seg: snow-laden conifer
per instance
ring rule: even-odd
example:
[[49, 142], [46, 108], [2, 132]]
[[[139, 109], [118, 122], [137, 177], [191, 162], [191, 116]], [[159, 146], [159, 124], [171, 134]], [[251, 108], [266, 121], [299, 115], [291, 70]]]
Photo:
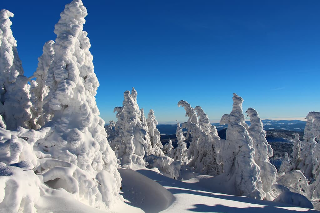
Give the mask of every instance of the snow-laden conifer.
[[262, 199], [266, 196], [263, 190], [261, 182], [260, 174], [260, 170], [259, 166], [255, 163], [254, 158], [254, 153], [253, 142], [247, 130], [247, 127], [242, 110], [242, 105], [243, 99], [234, 93], [233, 98], [233, 108], [231, 113], [223, 115], [221, 119], [220, 124], [228, 124], [226, 135], [226, 140], [223, 144], [220, 151], [223, 164], [223, 173], [224, 181], [228, 182], [235, 187], [236, 194], [241, 195], [252, 197], [258, 199]]
[[83, 29], [87, 12], [81, 0], [74, 0], [70, 4], [66, 5], [64, 11], [60, 14], [61, 18], [55, 26], [55, 33], [57, 37], [53, 45], [54, 55], [53, 60], [48, 69], [48, 75], [46, 84], [49, 88], [49, 93], [45, 98], [49, 113], [53, 115], [52, 121], [46, 124], [52, 128], [44, 139], [37, 142], [40, 150], [44, 152], [50, 153], [53, 159], [44, 159], [41, 165], [46, 173], [46, 181], [53, 180], [60, 178], [67, 181], [74, 179], [66, 178], [61, 170], [63, 166], [70, 175], [77, 180], [71, 184], [72, 192], [79, 192], [79, 198], [84, 199], [88, 199], [89, 204], [95, 206], [100, 206], [103, 200], [105, 206], [110, 206], [118, 198], [121, 181], [120, 175], [117, 170], [117, 160], [114, 153], [109, 145], [104, 127], [104, 122], [99, 115], [100, 114], [96, 104], [95, 97], [99, 83], [94, 71], [93, 58], [89, 50], [91, 45], [86, 33]]
[[163, 147], [163, 153], [167, 156], [171, 158], [174, 158], [174, 152], [175, 154], [174, 149], [172, 142], [172, 141], [173, 140], [169, 139], [168, 143], [166, 143]]
[[163, 156], [163, 152], [162, 150], [163, 146], [160, 140], [160, 133], [158, 129], [157, 130], [158, 121], [157, 121], [153, 110], [151, 109], [148, 114], [147, 122], [148, 126], [148, 132], [149, 134], [152, 147], [152, 148], [154, 155], [159, 156]]
[[215, 176], [220, 174], [221, 170], [220, 166], [217, 160], [217, 155], [216, 144], [220, 143], [220, 138], [217, 132], [216, 127], [211, 124], [208, 117], [201, 107], [198, 106], [194, 108], [198, 116], [199, 126], [198, 135], [194, 136], [198, 138], [197, 155], [190, 163], [198, 171], [205, 174], [209, 174]]
[[186, 112], [185, 116], [188, 117], [188, 121], [183, 123], [181, 127], [187, 129], [187, 136], [188, 140], [191, 136], [191, 141], [188, 150], [188, 158], [191, 159], [195, 158], [197, 155], [198, 138], [196, 136], [198, 133], [199, 127], [199, 123], [198, 118], [196, 112], [187, 101], [181, 100], [178, 103], [179, 108], [180, 106], [184, 107], [184, 108]]
[[31, 124], [31, 128], [35, 129], [39, 129], [41, 127], [46, 123], [52, 118], [52, 114], [44, 113], [50, 110], [43, 110], [44, 102], [45, 97], [47, 96], [50, 88], [46, 83], [47, 78], [48, 74], [48, 70], [52, 63], [54, 55], [54, 50], [53, 46], [55, 42], [51, 40], [46, 42], [43, 48], [43, 54], [38, 59], [38, 66], [36, 71], [32, 77], [37, 79], [31, 81], [31, 98], [32, 106], [31, 110], [32, 114]]
[[266, 133], [263, 129], [263, 125], [261, 120], [256, 110], [250, 107], [246, 112], [250, 118], [250, 126], [248, 129], [249, 134], [253, 141], [254, 154], [254, 158], [255, 162], [260, 168], [260, 175], [263, 186], [263, 190], [266, 192], [270, 191], [272, 186], [276, 181], [277, 170], [270, 162], [269, 158], [273, 156], [273, 150], [266, 140]]
[[291, 158], [290, 160], [289, 156], [287, 152], [285, 152], [285, 155], [283, 160], [282, 161], [279, 171], [280, 174], [286, 173], [292, 170]]
[[294, 143], [292, 155], [292, 169], [294, 170], [298, 170], [299, 168], [299, 167], [301, 160], [301, 148], [302, 144], [300, 140], [300, 135], [298, 133], [294, 133], [294, 137], [293, 142]]
[[303, 173], [309, 180], [313, 182], [319, 174], [320, 170], [319, 163], [320, 165], [320, 146], [317, 142], [318, 139], [319, 141], [320, 135], [320, 112], [309, 112], [306, 118], [308, 120], [307, 121], [304, 132], [304, 139], [302, 144], [301, 161], [299, 167]]
[[142, 130], [140, 132], [139, 130], [140, 136], [137, 136], [143, 138], [144, 144], [145, 153], [147, 156], [150, 155], [154, 154], [154, 150], [152, 146], [151, 137], [149, 133], [149, 126], [146, 118], [144, 113], [144, 109], [142, 107], [140, 110], [140, 119], [141, 123], [138, 123], [138, 127]]
[[28, 84], [28, 80], [23, 74], [23, 70], [21, 61], [18, 54], [17, 47], [17, 43], [12, 33], [11, 28], [12, 23], [9, 18], [15, 16], [9, 11], [4, 9], [0, 11], [0, 103], [0, 112], [8, 129], [13, 130], [17, 129], [18, 125], [29, 129], [30, 125], [31, 113], [30, 109], [31, 105], [30, 98], [30, 87]]
[[183, 131], [179, 123], [178, 122], [177, 127], [176, 133], [177, 143], [178, 146], [177, 146], [174, 152], [174, 159], [181, 162], [183, 164], [189, 163], [188, 162], [188, 154], [187, 144], [185, 142], [185, 138], [183, 134]]
[[114, 111], [116, 112], [117, 121], [115, 125], [115, 130], [117, 135], [112, 143], [113, 147], [117, 147], [116, 153], [118, 158], [120, 161], [122, 166], [131, 168], [135, 166], [145, 166], [144, 156], [146, 155], [146, 150], [150, 150], [151, 143], [150, 142], [147, 131], [147, 125], [144, 117], [137, 103], [137, 91], [133, 88], [131, 94], [128, 90], [124, 94], [124, 99], [122, 107], [116, 107]]

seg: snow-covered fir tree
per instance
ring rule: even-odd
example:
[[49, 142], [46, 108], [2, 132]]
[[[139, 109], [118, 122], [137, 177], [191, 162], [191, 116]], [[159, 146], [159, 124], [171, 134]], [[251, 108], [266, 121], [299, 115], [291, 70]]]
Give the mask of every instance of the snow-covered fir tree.
[[135, 165], [140, 166], [145, 166], [144, 156], [146, 155], [146, 150], [149, 150], [151, 146], [146, 127], [147, 127], [146, 123], [140, 114], [142, 114], [137, 103], [137, 91], [133, 88], [131, 94], [128, 90], [124, 94], [124, 99], [122, 107], [116, 107], [115, 109], [117, 120], [115, 126], [115, 130], [117, 135], [111, 143], [112, 147], [115, 151], [119, 160], [120, 160], [122, 166], [130, 168], [134, 167]]
[[17, 47], [17, 42], [13, 36], [11, 28], [12, 23], [9, 18], [15, 16], [9, 11], [4, 9], [0, 11], [0, 103], [0, 112], [6, 125], [7, 129], [12, 130], [16, 130], [19, 125], [26, 128], [30, 128], [30, 120], [32, 116], [30, 108], [31, 108], [30, 95], [30, 85], [28, 85], [28, 79], [23, 75], [24, 73], [21, 61], [18, 54]]
[[160, 133], [158, 129], [157, 130], [158, 121], [157, 121], [153, 110], [151, 109], [148, 114], [147, 122], [148, 128], [148, 134], [149, 134], [152, 147], [152, 151], [154, 155], [159, 156], [163, 156], [163, 152], [162, 150], [163, 146], [160, 140]]
[[183, 130], [178, 122], [177, 127], [176, 133], [177, 143], [178, 146], [177, 146], [174, 152], [174, 159], [181, 162], [183, 164], [189, 163], [188, 162], [188, 153], [187, 144], [185, 142], [185, 138], [183, 134]]
[[260, 169], [254, 160], [254, 151], [252, 138], [249, 135], [242, 110], [243, 99], [237, 95], [233, 93], [233, 108], [231, 113], [223, 115], [220, 122], [221, 125], [228, 124], [228, 127], [226, 133], [226, 141], [222, 144], [220, 152], [221, 158], [223, 165], [223, 176], [225, 181], [235, 187], [236, 193], [238, 195], [243, 195], [258, 199], [263, 199], [266, 195], [263, 189], [260, 176]]
[[194, 107], [198, 117], [199, 125], [198, 135], [193, 137], [198, 137], [197, 155], [190, 163], [196, 170], [200, 172], [205, 174], [209, 174], [215, 176], [220, 174], [221, 166], [218, 162], [217, 159], [216, 144], [220, 143], [220, 138], [216, 129], [216, 127], [211, 124], [208, 117], [201, 107], [199, 106]]
[[294, 137], [293, 142], [294, 143], [292, 155], [292, 162], [291, 160], [292, 166], [292, 170], [298, 170], [299, 168], [299, 167], [301, 160], [301, 147], [302, 145], [300, 139], [300, 135], [298, 133], [294, 133]]
[[307, 121], [304, 132], [304, 139], [302, 145], [301, 157], [301, 161], [299, 167], [300, 169], [307, 178], [312, 182], [315, 180], [318, 175], [320, 171], [319, 169], [320, 159], [320, 146], [317, 142], [318, 139], [319, 141], [320, 129], [320, 112], [309, 112], [306, 118], [308, 120]]
[[169, 139], [168, 143], [166, 143], [163, 147], [163, 151], [164, 155], [165, 155], [171, 158], [174, 158], [175, 151], [173, 146], [172, 141], [173, 140]]
[[292, 170], [292, 167], [291, 160], [287, 152], [285, 152], [285, 155], [283, 160], [282, 161], [279, 171], [280, 175], [282, 173], [286, 173]]
[[198, 155], [197, 154], [198, 138], [192, 136], [196, 136], [198, 133], [199, 127], [199, 123], [198, 118], [196, 112], [187, 101], [181, 100], [178, 103], [179, 108], [180, 106], [184, 107], [184, 108], [186, 112], [185, 116], [188, 117], [188, 121], [183, 123], [182, 126], [182, 128], [187, 129], [187, 136], [185, 137], [190, 138], [191, 136], [191, 141], [188, 150], [188, 158], [191, 159], [196, 158], [194, 157]]
[[[79, 168], [78, 177], [80, 182], [69, 185], [79, 192], [79, 196], [89, 200], [90, 205], [95, 205], [96, 202], [103, 201], [106, 206], [110, 206], [119, 195], [121, 179], [117, 169], [117, 160], [114, 153], [109, 145], [104, 127], [104, 122], [99, 115], [100, 114], [96, 104], [95, 97], [99, 83], [95, 74], [93, 64], [93, 58], [89, 50], [91, 45], [86, 33], [83, 29], [87, 12], [81, 0], [74, 0], [65, 7], [64, 11], [60, 14], [61, 18], [55, 26], [55, 33], [57, 37], [53, 45], [54, 55], [53, 60], [48, 69], [48, 76], [46, 84], [49, 88], [49, 93], [46, 97], [49, 111], [53, 116], [52, 120], [46, 126], [50, 126], [50, 130], [44, 139], [37, 141], [38, 146], [40, 151], [51, 153], [52, 158], [61, 162], [70, 163], [71, 171], [75, 164]], [[64, 173], [59, 172], [59, 162], [55, 168], [55, 164], [48, 163], [49, 174], [46, 181], [53, 180], [57, 178], [65, 179]], [[53, 159], [49, 162], [56, 162]], [[89, 183], [88, 181], [97, 180]], [[42, 166], [46, 167], [44, 163]]]
[[266, 133], [263, 129], [263, 124], [256, 110], [250, 107], [246, 112], [250, 118], [250, 126], [248, 129], [249, 134], [253, 141], [254, 154], [254, 158], [255, 162], [260, 168], [260, 175], [263, 186], [263, 190], [266, 192], [270, 191], [272, 186], [276, 181], [277, 171], [274, 165], [271, 164], [269, 158], [273, 156], [273, 150], [266, 140]]
[[138, 127], [139, 125], [141, 129], [140, 134], [141, 132], [141, 137], [144, 138], [145, 143], [144, 147], [145, 149], [145, 153], [147, 156], [150, 155], [154, 154], [154, 151], [152, 145], [151, 138], [149, 132], [148, 123], [144, 113], [144, 109], [142, 107], [140, 110], [140, 118], [141, 124], [138, 124]]
[[185, 101], [181, 100], [177, 105], [182, 106], [186, 109], [186, 114], [189, 118], [187, 122], [183, 124], [183, 128], [185, 128], [189, 131], [187, 136], [192, 138], [189, 149], [189, 159], [190, 161], [188, 165], [194, 168], [198, 172], [205, 174], [218, 175], [220, 172], [220, 166], [217, 160], [217, 155], [215, 145], [220, 141], [216, 128], [212, 126], [207, 115], [204, 112], [200, 106], [198, 106], [193, 109], [189, 103]]
[[[48, 114], [45, 114], [43, 109], [45, 97], [48, 95], [49, 89], [48, 85], [46, 85], [46, 82], [48, 74], [48, 70], [53, 60], [54, 55], [54, 51], [53, 47], [54, 41], [50, 40], [51, 41], [46, 42], [43, 48], [43, 54], [38, 59], [38, 67], [36, 71], [32, 77], [37, 79], [31, 81], [31, 98], [32, 106], [31, 110], [32, 114], [31, 124], [31, 128], [35, 129], [39, 129], [41, 127], [46, 123], [52, 119], [52, 115]], [[44, 111], [49, 111], [48, 109]]]

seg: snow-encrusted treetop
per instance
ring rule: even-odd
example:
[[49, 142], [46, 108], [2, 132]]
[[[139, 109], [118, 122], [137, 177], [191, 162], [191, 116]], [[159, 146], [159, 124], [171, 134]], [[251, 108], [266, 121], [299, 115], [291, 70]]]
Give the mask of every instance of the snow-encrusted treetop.
[[13, 130], [17, 129], [18, 126], [22, 126], [29, 129], [29, 122], [31, 117], [30, 106], [31, 108], [31, 103], [29, 99], [29, 91], [30, 87], [27, 83], [28, 79], [23, 75], [23, 70], [21, 61], [18, 54], [17, 47], [17, 43], [12, 33], [11, 27], [12, 23], [9, 18], [13, 17], [13, 13], [7, 10], [1, 10], [0, 13], [0, 102], [0, 112], [2, 115], [8, 129]]
[[83, 4], [81, 0], [73, 0], [71, 3], [65, 6], [65, 10], [60, 14], [60, 18], [59, 22], [55, 25], [55, 28], [54, 33], [58, 36], [57, 40], [61, 38], [62, 40], [66, 40], [67, 39], [69, 35], [76, 36], [83, 30], [83, 24], [85, 24], [85, 19], [84, 19], [87, 15], [87, 11]]
[[186, 112], [186, 116], [189, 117], [188, 122], [190, 123], [197, 124], [198, 122], [198, 120], [197, 115], [195, 111], [187, 101], [181, 100], [178, 102], [178, 106], [181, 107], [181, 106], [184, 107], [184, 108]]
[[199, 123], [199, 125], [202, 131], [203, 131], [207, 134], [205, 135], [209, 135], [211, 131], [211, 126], [212, 126], [210, 122], [208, 117], [200, 106], [196, 106], [194, 109], [196, 112], [198, 117]]
[[320, 112], [309, 112], [306, 118], [307, 120], [307, 121], [304, 132], [304, 139], [308, 142], [309, 142], [317, 138], [318, 139], [320, 139]]
[[14, 37], [13, 36], [11, 28], [12, 23], [10, 20], [11, 17], [15, 17], [13, 13], [7, 10], [4, 9], [0, 11], [0, 64], [1, 74], [0, 78], [3, 85], [4, 81], [9, 81], [10, 83], [15, 82], [17, 76], [22, 75], [23, 75], [22, 63], [18, 55], [17, 48], [16, 50], [17, 44], [17, 43]]

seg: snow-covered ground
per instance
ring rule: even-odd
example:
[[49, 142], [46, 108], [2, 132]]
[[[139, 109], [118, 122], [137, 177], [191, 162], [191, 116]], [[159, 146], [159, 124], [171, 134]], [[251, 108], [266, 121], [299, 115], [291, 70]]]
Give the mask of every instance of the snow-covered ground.
[[[208, 176], [202, 176], [188, 180], [183, 182], [166, 177], [152, 170], [139, 170], [135, 171], [129, 170], [121, 170], [120, 173], [122, 177], [123, 181], [122, 189], [124, 198], [133, 205], [147, 212], [159, 212], [159, 211], [168, 213], [193, 212], [241, 212], [245, 213], [256, 212], [270, 213], [287, 212], [318, 212], [315, 210], [296, 207], [280, 203], [252, 199], [245, 197], [241, 197], [214, 192], [206, 189], [210, 183], [208, 180]], [[167, 204], [173, 201], [173, 202], [168, 208]], [[172, 196], [174, 197], [172, 201]]]

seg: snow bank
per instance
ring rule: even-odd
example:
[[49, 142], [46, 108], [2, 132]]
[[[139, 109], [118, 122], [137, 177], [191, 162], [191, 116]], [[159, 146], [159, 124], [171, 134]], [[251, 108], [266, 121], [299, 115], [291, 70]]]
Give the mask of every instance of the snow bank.
[[143, 175], [142, 175], [135, 171], [127, 169], [119, 169], [122, 179], [122, 190], [124, 198], [131, 202], [129, 204], [140, 208], [146, 212], [159, 212], [169, 207], [175, 200], [173, 195], [166, 189], [158, 183], [154, 181]]

